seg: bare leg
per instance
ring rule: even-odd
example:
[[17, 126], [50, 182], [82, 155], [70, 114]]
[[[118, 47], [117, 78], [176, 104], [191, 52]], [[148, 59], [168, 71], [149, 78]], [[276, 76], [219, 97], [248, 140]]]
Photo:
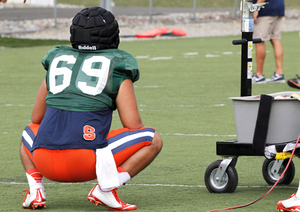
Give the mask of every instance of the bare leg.
[[29, 156], [26, 153], [23, 143], [22, 142], [20, 149], [20, 154], [22, 163], [24, 167], [25, 171], [29, 171], [28, 170], [36, 168], [34, 164], [31, 160]]
[[283, 73], [282, 69], [283, 65], [283, 57], [284, 53], [282, 45], [280, 39], [275, 39], [271, 40], [271, 42], [272, 45], [274, 50], [274, 54], [276, 63], [276, 73], [277, 75], [281, 75]]
[[263, 42], [261, 43], [257, 43], [255, 44], [256, 50], [256, 72], [257, 76], [261, 76], [263, 75], [263, 71], [264, 61], [266, 56], [266, 52], [265, 43]]
[[128, 172], [131, 177], [133, 177], [149, 165], [155, 158], [159, 153], [162, 148], [162, 140], [160, 136], [156, 131], [152, 142], [151, 145], [143, 147], [131, 156], [122, 164], [120, 166]]

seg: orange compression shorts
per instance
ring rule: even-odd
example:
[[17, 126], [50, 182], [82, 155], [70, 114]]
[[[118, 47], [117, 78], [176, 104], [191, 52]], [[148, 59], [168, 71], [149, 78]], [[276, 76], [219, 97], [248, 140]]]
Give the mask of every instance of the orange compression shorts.
[[[95, 150], [91, 149], [60, 149], [62, 150], [39, 148], [34, 149], [34, 140], [38, 132], [39, 124], [29, 124], [24, 130], [22, 136], [22, 141], [26, 152], [42, 175], [48, 179], [60, 182], [82, 182], [96, 179], [96, 155]], [[149, 127], [144, 127], [142, 128], [133, 130], [125, 128], [110, 131], [107, 137], [109, 147], [111, 148], [117, 167], [121, 165], [126, 160], [137, 151], [143, 147], [151, 144], [155, 130]]]

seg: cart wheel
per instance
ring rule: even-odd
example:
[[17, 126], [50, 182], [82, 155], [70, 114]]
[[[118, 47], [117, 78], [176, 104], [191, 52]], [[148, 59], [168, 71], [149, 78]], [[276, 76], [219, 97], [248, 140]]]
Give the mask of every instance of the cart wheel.
[[234, 192], [237, 186], [238, 182], [238, 175], [234, 165], [230, 164], [227, 168], [225, 172], [220, 181], [217, 181], [215, 178], [218, 168], [222, 161], [223, 160], [218, 160], [211, 163], [206, 170], [205, 175], [205, 183], [208, 190], [212, 193], [230, 193]]
[[[287, 163], [288, 163], [289, 159], [285, 159], [282, 164], [278, 172], [275, 173], [271, 171], [272, 168], [276, 160], [274, 159], [265, 159], [262, 169], [263, 176], [266, 182], [271, 185], [275, 184], [283, 172], [286, 167]], [[286, 172], [279, 182], [277, 183], [280, 184], [284, 184], [288, 185], [289, 184], [293, 181], [295, 173], [295, 167], [293, 162], [292, 160]]]

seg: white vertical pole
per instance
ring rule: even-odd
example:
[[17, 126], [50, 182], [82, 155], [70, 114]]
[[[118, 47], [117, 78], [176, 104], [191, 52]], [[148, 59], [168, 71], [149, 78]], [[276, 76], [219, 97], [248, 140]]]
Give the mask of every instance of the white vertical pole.
[[113, 13], [112, 8], [112, 0], [106, 0], [106, 5], [107, 3], [106, 7], [106, 11], [107, 10]]
[[153, 0], [149, 0], [149, 19], [150, 25], [152, 22], [152, 14], [153, 4]]
[[57, 0], [54, 0], [54, 14], [55, 24], [55, 28], [57, 28]]
[[196, 10], [197, 8], [196, 3], [197, 5], [197, 0], [193, 0], [193, 19], [196, 20]]
[[235, 21], [237, 18], [237, 14], [238, 8], [237, 3], [238, 5], [238, 0], [235, 0], [234, 5], [234, 17]]
[[99, 0], [99, 6], [111, 12], [113, 12], [112, 9], [112, 0]]

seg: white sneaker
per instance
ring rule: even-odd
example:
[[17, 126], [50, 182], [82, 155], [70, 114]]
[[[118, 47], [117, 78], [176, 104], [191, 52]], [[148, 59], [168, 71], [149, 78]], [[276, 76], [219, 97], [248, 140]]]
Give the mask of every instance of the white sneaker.
[[292, 194], [294, 195], [291, 195], [289, 199], [283, 200], [278, 202], [277, 205], [277, 209], [280, 211], [285, 211], [300, 212], [300, 198], [298, 198], [296, 197], [296, 193]]
[[265, 76], [264, 75], [260, 76], [257, 76], [256, 74], [257, 73], [253, 74], [252, 79], [252, 84], [262, 84], [266, 83], [265, 78]]
[[91, 202], [95, 204], [96, 206], [101, 205], [111, 210], [116, 211], [128, 211], [137, 209], [138, 208], [134, 205], [127, 204], [120, 200], [116, 192], [117, 189], [115, 189], [111, 191], [106, 192], [102, 191], [101, 190], [98, 184], [96, 184], [93, 189], [89, 192], [88, 197], [87, 199]]
[[[23, 208], [28, 209], [42, 209], [46, 207], [46, 192], [43, 190], [39, 188], [34, 190], [36, 191], [31, 194], [29, 190], [25, 190], [21, 192], [21, 195], [24, 196], [24, 200], [23, 205], [22, 203]], [[24, 194], [22, 193], [27, 192]]]
[[284, 75], [283, 74], [279, 75], [277, 75], [274, 71], [274, 73], [270, 78], [265, 81], [268, 83], [285, 83]]

